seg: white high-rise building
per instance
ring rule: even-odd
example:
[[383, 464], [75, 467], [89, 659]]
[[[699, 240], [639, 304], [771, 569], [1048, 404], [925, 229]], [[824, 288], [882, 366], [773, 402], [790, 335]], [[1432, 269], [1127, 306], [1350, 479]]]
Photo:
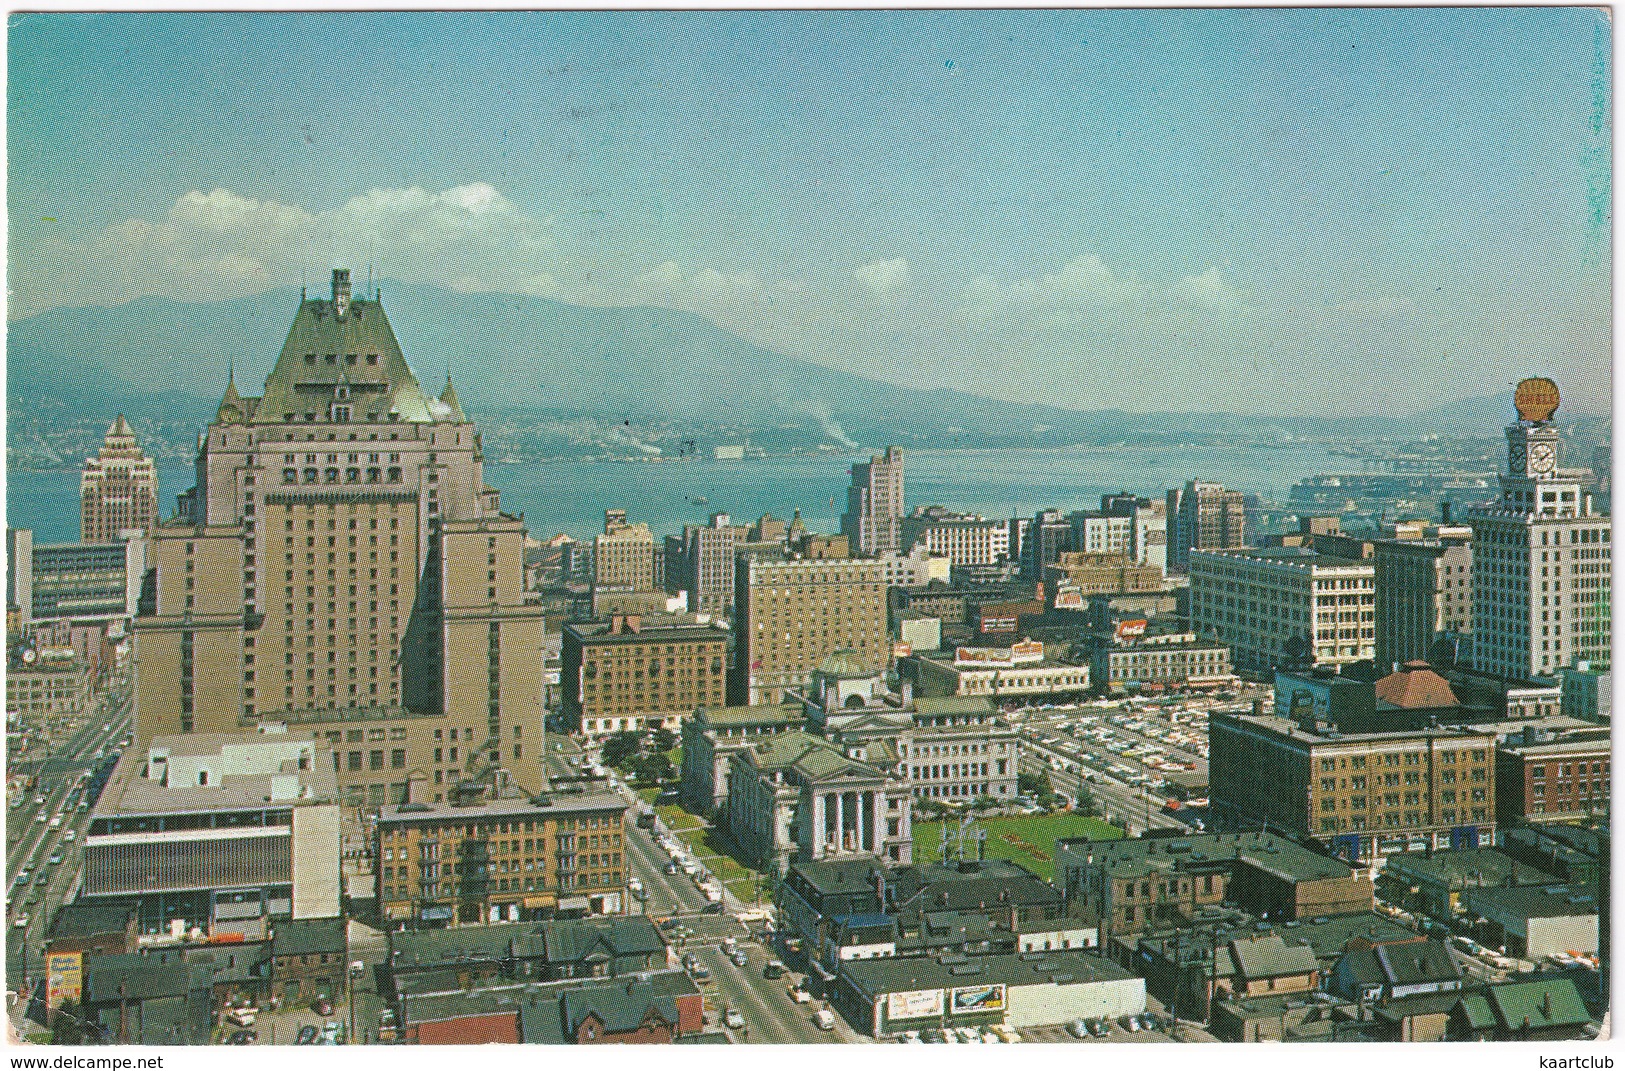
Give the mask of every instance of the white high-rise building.
[[1501, 496], [1495, 506], [1472, 511], [1468, 517], [1474, 531], [1472, 573], [1473, 663], [1479, 670], [1511, 679], [1549, 674], [1586, 662], [1595, 670], [1607, 669], [1610, 661], [1610, 516], [1594, 514], [1590, 496], [1583, 492], [1579, 474], [1559, 468], [1559, 433], [1548, 421], [1558, 402], [1557, 388], [1550, 380], [1534, 379], [1520, 383], [1516, 399], [1520, 419], [1507, 428], [1508, 473], [1499, 477]]

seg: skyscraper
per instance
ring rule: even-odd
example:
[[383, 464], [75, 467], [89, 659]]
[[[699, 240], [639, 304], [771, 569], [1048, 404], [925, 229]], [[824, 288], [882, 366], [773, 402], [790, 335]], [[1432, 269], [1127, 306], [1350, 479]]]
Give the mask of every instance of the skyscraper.
[[268, 721], [308, 728], [334, 750], [344, 804], [376, 808], [403, 798], [409, 769], [424, 770], [436, 800], [461, 780], [514, 781], [536, 792], [541, 786], [542, 615], [523, 601], [523, 519], [500, 511], [497, 491], [484, 485], [480, 436], [462, 411], [450, 379], [439, 398], [421, 389], [377, 300], [352, 299], [347, 270], [334, 270], [331, 299], [303, 300], [261, 397], [242, 397], [230, 383], [197, 458], [198, 483], [181, 497], [180, 513], [154, 530], [148, 585], [135, 631], [138, 666], [135, 713], [139, 740], [170, 733], [235, 732]]
[[1240, 491], [1227, 491], [1221, 484], [1190, 479], [1183, 489], [1174, 489], [1167, 493], [1167, 567], [1170, 572], [1185, 572], [1189, 569], [1191, 549], [1216, 550], [1246, 546], [1244, 502]]
[[841, 532], [847, 536], [852, 553], [866, 555], [895, 554], [901, 552], [901, 523], [904, 511], [904, 465], [902, 449], [892, 446], [882, 455], [874, 455], [870, 461], [852, 465], [847, 509], [841, 520]]
[[1594, 671], [1610, 665], [1610, 516], [1594, 514], [1589, 495], [1583, 493], [1578, 475], [1559, 468], [1559, 434], [1549, 421], [1559, 402], [1557, 386], [1545, 378], [1520, 382], [1515, 399], [1519, 419], [1507, 428], [1508, 473], [1499, 477], [1501, 495], [1498, 504], [1470, 512], [1468, 520], [1474, 530], [1472, 572], [1473, 665], [1484, 672], [1511, 678], [1545, 675], [1586, 661]]
[[121, 529], [151, 529], [157, 520], [157, 479], [155, 465], [138, 446], [132, 430], [121, 413], [107, 431], [97, 455], [87, 460], [81, 476], [81, 543], [108, 544], [117, 541]]

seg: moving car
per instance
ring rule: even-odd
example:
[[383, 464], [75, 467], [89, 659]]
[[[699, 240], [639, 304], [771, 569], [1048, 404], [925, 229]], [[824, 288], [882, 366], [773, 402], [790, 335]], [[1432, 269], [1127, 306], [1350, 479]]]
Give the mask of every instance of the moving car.
[[810, 1002], [812, 998], [810, 993], [798, 985], [792, 985], [787, 989], [788, 994], [792, 1001], [799, 1004]]
[[1140, 1032], [1141, 1026], [1137, 1018], [1132, 1015], [1124, 1015], [1119, 1018], [1119, 1024], [1131, 1033]]
[[835, 1026], [835, 1015], [829, 1008], [822, 1008], [814, 1013], [812, 1021], [818, 1029], [828, 1031], [833, 1030]]
[[730, 1007], [726, 1011], [724, 1015], [724, 1024], [727, 1029], [740, 1029], [744, 1027], [745, 1023], [742, 1015], [738, 1009]]
[[22, 913], [13, 924], [15, 928], [22, 929], [26, 929], [31, 921], [31, 916], [27, 913]]

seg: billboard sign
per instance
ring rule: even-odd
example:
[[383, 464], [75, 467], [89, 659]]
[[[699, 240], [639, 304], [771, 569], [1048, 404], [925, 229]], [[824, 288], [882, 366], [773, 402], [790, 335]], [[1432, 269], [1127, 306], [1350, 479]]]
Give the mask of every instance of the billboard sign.
[[1044, 657], [1044, 647], [1042, 641], [1027, 641], [1018, 642], [1007, 648], [961, 647], [956, 648], [955, 665], [960, 667], [1011, 668], [1020, 664], [1042, 661]]
[[912, 656], [912, 644], [907, 642], [897, 642], [893, 644], [892, 653], [893, 659], [900, 659]]
[[1001, 983], [963, 987], [951, 989], [950, 1007], [953, 1014], [1002, 1011], [1005, 1007], [1005, 985]]
[[82, 975], [82, 952], [52, 953], [47, 959], [47, 1008], [54, 1009], [69, 1001], [78, 1003], [81, 997]]
[[1148, 626], [1148, 621], [1144, 619], [1123, 620], [1117, 623], [1115, 630], [1116, 638], [1120, 641], [1143, 636]]
[[943, 991], [939, 989], [934, 990], [906, 991], [889, 994], [887, 1000], [887, 1015], [889, 1020], [897, 1020], [940, 1016], [943, 1008]]
[[1086, 601], [1080, 588], [1074, 587], [1058, 587], [1053, 605], [1055, 610], [1084, 610], [1086, 606]]

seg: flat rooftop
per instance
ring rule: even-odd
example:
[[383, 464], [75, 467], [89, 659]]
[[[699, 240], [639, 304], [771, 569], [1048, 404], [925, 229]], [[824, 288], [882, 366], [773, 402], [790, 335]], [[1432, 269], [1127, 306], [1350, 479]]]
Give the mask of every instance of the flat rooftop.
[[494, 800], [458, 806], [447, 803], [430, 804], [426, 803], [389, 805], [383, 808], [379, 816], [379, 822], [433, 822], [475, 820], [509, 817], [536, 817], [580, 812], [623, 811], [628, 807], [627, 801], [616, 793], [607, 792], [556, 793], [546, 797], [546, 802], [537, 802], [537, 798], [526, 797]]

